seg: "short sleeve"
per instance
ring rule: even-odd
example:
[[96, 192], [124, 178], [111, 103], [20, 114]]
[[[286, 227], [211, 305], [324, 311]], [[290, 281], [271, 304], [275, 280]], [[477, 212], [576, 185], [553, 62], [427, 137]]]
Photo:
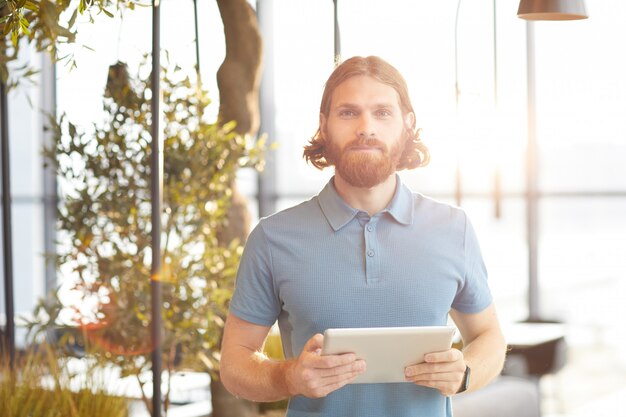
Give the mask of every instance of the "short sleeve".
[[465, 272], [462, 283], [455, 297], [452, 307], [457, 310], [464, 313], [477, 313], [488, 307], [492, 302], [492, 296], [488, 284], [488, 274], [484, 263], [475, 231], [467, 215], [465, 215], [464, 252], [465, 259], [464, 260]]
[[280, 302], [274, 286], [272, 271], [272, 265], [271, 248], [260, 222], [251, 233], [247, 241], [238, 269], [233, 297], [230, 304], [230, 312], [243, 320], [259, 325], [270, 326], [274, 324], [280, 312]]

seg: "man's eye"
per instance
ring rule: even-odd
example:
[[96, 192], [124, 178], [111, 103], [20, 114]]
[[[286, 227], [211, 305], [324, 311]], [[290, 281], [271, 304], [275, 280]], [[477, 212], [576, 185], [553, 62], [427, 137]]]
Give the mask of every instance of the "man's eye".
[[387, 117], [391, 116], [391, 112], [387, 110], [378, 110], [376, 113], [377, 116], [380, 117]]
[[338, 114], [342, 117], [352, 117], [356, 115], [356, 114], [354, 111], [350, 110], [343, 110]]

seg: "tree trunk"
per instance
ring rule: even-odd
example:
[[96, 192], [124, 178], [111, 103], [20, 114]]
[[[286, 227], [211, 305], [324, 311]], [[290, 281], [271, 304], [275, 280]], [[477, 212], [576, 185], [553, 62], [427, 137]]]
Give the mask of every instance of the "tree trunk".
[[259, 109], [259, 91], [261, 76], [262, 42], [257, 23], [255, 13], [246, 0], [217, 0], [224, 27], [226, 47], [226, 56], [217, 73], [217, 80], [220, 96], [220, 102], [219, 117], [222, 122], [237, 121], [236, 131], [241, 134], [255, 134], [258, 130], [260, 122]]
[[[220, 98], [219, 119], [222, 123], [236, 121], [235, 132], [244, 135], [254, 135], [258, 132], [260, 122], [259, 107], [259, 91], [261, 76], [262, 42], [256, 19], [256, 14], [246, 0], [217, 0], [218, 6], [224, 26], [226, 49], [226, 56], [217, 73], [217, 80]], [[233, 238], [237, 238], [243, 243], [249, 234], [250, 220], [246, 200], [239, 192], [233, 181], [231, 188], [233, 192], [233, 202], [228, 217], [227, 229], [219, 231], [218, 235], [223, 243], [229, 243]]]
[[[260, 125], [259, 107], [259, 89], [261, 77], [262, 42], [256, 19], [256, 14], [246, 0], [216, 0], [224, 26], [226, 49], [226, 56], [217, 73], [217, 80], [220, 98], [219, 120], [223, 123], [236, 120], [236, 133], [243, 134], [256, 135]], [[234, 397], [227, 391], [219, 380], [213, 378], [211, 382], [213, 417], [257, 417], [259, 409], [258, 404]], [[226, 227], [218, 231], [218, 237], [221, 243], [229, 244], [235, 237], [244, 243], [250, 231], [250, 218], [245, 197], [239, 192], [233, 179], [231, 186], [233, 194], [232, 204], [228, 216], [228, 222]]]

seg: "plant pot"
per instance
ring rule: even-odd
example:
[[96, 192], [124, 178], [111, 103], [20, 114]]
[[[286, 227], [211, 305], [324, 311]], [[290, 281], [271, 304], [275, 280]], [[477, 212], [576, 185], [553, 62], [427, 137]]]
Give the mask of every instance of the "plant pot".
[[211, 415], [213, 417], [258, 417], [259, 409], [259, 404], [233, 396], [223, 385], [220, 380], [212, 378], [211, 383], [211, 396], [213, 411]]

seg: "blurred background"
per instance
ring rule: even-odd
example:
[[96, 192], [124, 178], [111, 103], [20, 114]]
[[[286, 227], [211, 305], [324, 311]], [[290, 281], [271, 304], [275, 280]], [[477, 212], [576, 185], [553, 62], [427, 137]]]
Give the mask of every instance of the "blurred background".
[[[618, 400], [626, 397], [626, 302], [626, 116], [626, 52], [622, 45], [626, 35], [626, 4], [621, 0], [586, 0], [588, 20], [527, 22], [517, 17], [518, 0], [409, 1], [345, 0], [335, 1], [261, 0], [249, 3], [256, 10], [263, 41], [263, 72], [261, 84], [261, 130], [276, 147], [267, 154], [263, 173], [250, 169], [238, 170], [238, 184], [248, 201], [253, 225], [260, 218], [314, 196], [333, 173], [321, 172], [303, 162], [302, 149], [317, 129], [321, 93], [339, 51], [342, 59], [355, 55], [379, 55], [397, 67], [407, 80], [424, 142], [430, 148], [432, 161], [427, 167], [399, 174], [412, 190], [466, 209], [479, 236], [500, 318], [505, 325], [526, 321], [558, 322], [567, 344], [567, 359], [562, 367], [539, 377], [544, 416], [626, 415]], [[54, 250], [56, 243], [54, 197], [57, 191], [54, 175], [44, 169], [41, 150], [44, 141], [42, 108], [54, 108], [57, 116], [65, 112], [74, 123], [88, 125], [102, 110], [102, 97], [110, 65], [122, 60], [136, 73], [143, 55], [151, 51], [151, 8], [140, 7], [113, 16], [97, 15], [95, 24], [78, 19], [77, 45], [62, 45], [60, 55], [73, 54], [77, 67], [50, 63], [46, 56], [26, 47], [20, 53], [41, 71], [36, 84], [25, 85], [9, 93], [13, 215], [14, 294], [16, 315], [29, 315], [40, 296], [73, 278], [45, 264], [44, 255]], [[192, 0], [161, 1], [161, 49], [169, 51], [169, 58], [194, 77], [197, 61]], [[215, 1], [198, 0], [198, 40], [202, 82], [216, 105], [211, 116], [216, 119], [219, 96], [215, 75], [225, 56], [224, 28]], [[335, 46], [335, 17], [339, 25], [340, 51]], [[17, 327], [17, 344], [24, 340], [25, 330]]]

